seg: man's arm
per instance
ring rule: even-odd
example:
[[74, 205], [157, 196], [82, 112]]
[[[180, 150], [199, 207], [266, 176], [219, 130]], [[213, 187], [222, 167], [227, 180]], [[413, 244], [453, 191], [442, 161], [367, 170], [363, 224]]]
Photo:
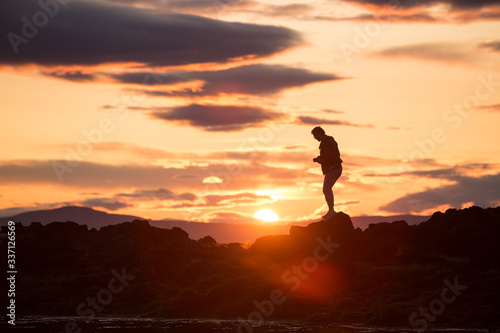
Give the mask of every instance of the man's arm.
[[323, 162], [325, 157], [324, 155], [323, 142], [321, 142], [319, 146], [320, 154], [320, 155], [313, 159], [313, 163], [314, 162], [321, 164], [322, 164], [322, 160]]

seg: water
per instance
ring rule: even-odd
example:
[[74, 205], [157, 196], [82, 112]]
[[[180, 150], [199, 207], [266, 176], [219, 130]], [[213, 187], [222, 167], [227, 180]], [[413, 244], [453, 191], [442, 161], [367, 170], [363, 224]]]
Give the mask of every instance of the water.
[[[57, 333], [84, 333], [101, 332], [112, 333], [116, 332], [137, 333], [158, 333], [162, 332], [177, 333], [197, 333], [216, 332], [227, 333], [231, 332], [238, 333], [292, 333], [296, 332], [313, 333], [397, 333], [408, 331], [402, 328], [380, 328], [356, 326], [310, 323], [295, 321], [267, 321], [259, 325], [251, 322], [241, 322], [234, 320], [197, 319], [174, 319], [140, 318], [117, 318], [101, 317], [90, 320], [79, 317], [24, 317], [16, 319], [16, 326], [9, 325], [8, 329], [16, 332]], [[475, 329], [435, 329], [427, 332], [446, 333], [488, 333], [488, 330]], [[418, 332], [415, 330], [408, 330], [410, 332]]]

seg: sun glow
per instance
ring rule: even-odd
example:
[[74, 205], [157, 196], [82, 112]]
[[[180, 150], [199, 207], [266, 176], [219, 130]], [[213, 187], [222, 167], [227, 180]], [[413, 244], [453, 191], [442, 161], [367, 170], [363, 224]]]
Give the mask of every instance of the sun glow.
[[263, 209], [258, 211], [254, 214], [254, 218], [256, 218], [261, 220], [264, 222], [274, 222], [279, 220], [278, 216], [274, 211], [267, 209]]

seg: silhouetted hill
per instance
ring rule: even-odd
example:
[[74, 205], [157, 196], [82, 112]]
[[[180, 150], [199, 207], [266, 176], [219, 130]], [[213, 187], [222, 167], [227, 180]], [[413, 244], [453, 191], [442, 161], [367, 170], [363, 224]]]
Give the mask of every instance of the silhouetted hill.
[[370, 224], [385, 222], [405, 221], [410, 225], [415, 225], [428, 220], [431, 216], [424, 216], [406, 214], [406, 215], [379, 216], [359, 216], [351, 217], [354, 226], [363, 229], [363, 230], [369, 227]]
[[5, 225], [9, 221], [20, 222], [25, 225], [28, 225], [32, 222], [39, 222], [44, 225], [56, 221], [62, 222], [71, 221], [82, 225], [86, 225], [90, 228], [94, 228], [98, 229], [103, 226], [121, 223], [141, 218], [135, 216], [127, 215], [111, 214], [86, 207], [76, 206], [67, 206], [55, 209], [31, 211], [15, 215], [15, 216], [0, 218], [0, 225]]
[[[190, 238], [197, 239], [210, 236], [217, 240], [219, 243], [242, 242], [253, 242], [258, 238], [266, 235], [287, 234], [291, 225], [308, 225], [310, 222], [293, 223], [284, 225], [282, 224], [237, 224], [215, 223], [204, 223], [171, 219], [163, 220], [149, 220], [151, 226], [163, 228], [168, 228], [179, 227], [188, 232]], [[26, 212], [9, 217], [0, 218], [0, 225], [5, 225], [9, 221], [20, 222], [27, 227], [32, 222], [39, 222], [44, 225], [56, 221], [64, 222], [68, 221], [72, 221], [82, 225], [86, 225], [90, 228], [94, 228], [98, 229], [104, 226], [112, 225], [137, 219], [144, 219], [140, 217], [127, 215], [112, 214], [86, 207], [74, 206], [69, 206], [55, 209]], [[384, 221], [392, 222], [398, 220], [405, 220], [410, 224], [415, 224], [426, 220], [430, 217], [423, 216], [401, 215], [395, 216], [367, 216], [353, 217], [352, 219], [355, 226], [364, 229], [372, 223], [376, 223]]]

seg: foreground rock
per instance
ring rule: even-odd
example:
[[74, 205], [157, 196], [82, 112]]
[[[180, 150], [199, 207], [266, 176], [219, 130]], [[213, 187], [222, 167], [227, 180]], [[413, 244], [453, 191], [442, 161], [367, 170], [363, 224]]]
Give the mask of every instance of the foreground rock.
[[328, 222], [313, 223], [306, 227], [292, 227], [288, 235], [261, 237], [248, 250], [239, 244], [218, 244], [210, 237], [192, 241], [181, 228], [163, 229], [151, 227], [146, 221], [137, 220], [95, 230], [69, 222], [44, 225], [35, 222], [28, 227], [16, 224], [16, 260], [22, 273], [18, 275], [16, 298], [19, 315], [166, 317], [184, 318], [189, 317], [296, 319], [374, 325], [397, 325], [418, 328], [447, 326], [496, 328], [500, 326], [500, 208], [484, 209], [473, 207], [465, 210], [449, 210], [444, 213], [435, 213], [428, 221], [412, 227], [404, 221], [372, 224], [365, 230], [355, 229], [348, 215], [340, 213]]

